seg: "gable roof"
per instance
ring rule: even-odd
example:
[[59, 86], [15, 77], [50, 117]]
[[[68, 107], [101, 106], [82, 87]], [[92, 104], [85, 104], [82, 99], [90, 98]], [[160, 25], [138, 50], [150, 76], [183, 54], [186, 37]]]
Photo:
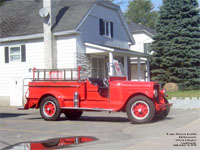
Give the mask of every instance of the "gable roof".
[[144, 32], [152, 37], [153, 36], [157, 33], [156, 30], [153, 29], [144, 25], [135, 23], [136, 22], [132, 22], [128, 25], [130, 30], [133, 34], [136, 33], [134, 34]]
[[[43, 33], [43, 20], [39, 15], [39, 10], [44, 7], [43, 6], [43, 1], [41, 0], [6, 0], [0, 8], [0, 38], [10, 37], [17, 36], [22, 36], [36, 34]], [[75, 30], [80, 23], [81, 21], [93, 5], [95, 4], [96, 0], [55, 0], [55, 4], [54, 11], [56, 14], [56, 22], [53, 26], [53, 32], [66, 31], [68, 31]]]

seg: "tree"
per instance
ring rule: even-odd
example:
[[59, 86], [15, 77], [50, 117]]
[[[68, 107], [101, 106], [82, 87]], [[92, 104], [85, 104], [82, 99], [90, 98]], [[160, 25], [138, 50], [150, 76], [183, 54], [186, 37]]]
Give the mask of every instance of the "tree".
[[200, 19], [197, 0], [164, 0], [163, 5], [160, 10], [160, 16], [158, 20], [156, 28], [157, 32], [157, 35], [155, 35], [154, 40], [155, 40], [152, 45], [153, 54], [151, 60], [151, 66], [152, 80], [158, 81], [162, 83], [171, 82], [178, 83], [179, 87], [187, 89], [200, 89], [200, 28]]
[[4, 0], [0, 0], [0, 6], [3, 5]]
[[126, 11], [125, 15], [128, 19], [128, 23], [131, 23], [132, 21], [136, 23], [140, 23], [149, 27], [154, 28], [155, 28], [155, 23], [157, 19], [157, 12], [155, 11], [153, 11], [153, 5], [150, 0], [133, 0], [135, 1], [130, 1], [129, 3], [127, 13]]

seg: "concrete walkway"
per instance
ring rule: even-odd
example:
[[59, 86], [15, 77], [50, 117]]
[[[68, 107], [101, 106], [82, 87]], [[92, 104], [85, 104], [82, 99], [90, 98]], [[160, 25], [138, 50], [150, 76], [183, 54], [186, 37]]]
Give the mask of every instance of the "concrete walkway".
[[200, 109], [200, 100], [198, 99], [172, 99], [168, 101], [170, 102], [168, 103], [172, 103], [173, 104], [172, 109]]

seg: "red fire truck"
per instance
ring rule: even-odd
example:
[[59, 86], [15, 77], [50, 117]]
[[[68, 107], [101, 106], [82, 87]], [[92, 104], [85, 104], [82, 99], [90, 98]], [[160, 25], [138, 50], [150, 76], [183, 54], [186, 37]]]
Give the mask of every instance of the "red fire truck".
[[91, 111], [126, 112], [129, 119], [131, 123], [137, 123], [137, 124], [150, 122], [154, 118], [158, 117], [160, 118], [164, 118], [168, 115], [170, 108], [171, 104], [169, 104], [165, 96], [166, 93], [165, 90], [161, 90], [159, 84], [156, 82], [140, 82], [128, 81], [123, 72], [122, 66], [117, 63], [108, 65], [112, 65], [112, 76], [109, 76], [108, 79], [92, 78], [81, 78], [81, 73], [85, 72], [79, 67], [76, 69], [33, 69], [33, 77], [32, 81], [28, 85], [28, 89], [25, 95], [27, 102], [24, 107], [24, 109], [28, 109], [33, 108], [37, 109], [40, 108], [40, 113], [43, 118], [48, 121], [52, 121], [58, 119], [61, 113], [64, 113], [68, 119], [77, 119], [82, 116], [83, 111]]
[[3, 148], [3, 150], [12, 150], [16, 149], [21, 150], [45, 150], [60, 149], [67, 148], [71, 146], [76, 146], [74, 145], [85, 143], [95, 141], [99, 139], [92, 137], [86, 137], [82, 136], [84, 137], [74, 137], [60, 138], [50, 139], [45, 141], [33, 142], [27, 142], [19, 143]]

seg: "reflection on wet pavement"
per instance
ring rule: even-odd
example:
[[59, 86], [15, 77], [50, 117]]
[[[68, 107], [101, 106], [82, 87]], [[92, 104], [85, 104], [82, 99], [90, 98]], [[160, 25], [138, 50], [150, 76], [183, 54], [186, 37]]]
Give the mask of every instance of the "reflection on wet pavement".
[[80, 136], [78, 137], [72, 137], [60, 138], [50, 139], [45, 141], [33, 142], [23, 142], [19, 143], [3, 148], [3, 150], [6, 150], [10, 149], [15, 150], [37, 150], [54, 149], [60, 149], [69, 147], [74, 146], [78, 144], [89, 142], [95, 141], [98, 140], [97, 138], [93, 137], [88, 137]]

